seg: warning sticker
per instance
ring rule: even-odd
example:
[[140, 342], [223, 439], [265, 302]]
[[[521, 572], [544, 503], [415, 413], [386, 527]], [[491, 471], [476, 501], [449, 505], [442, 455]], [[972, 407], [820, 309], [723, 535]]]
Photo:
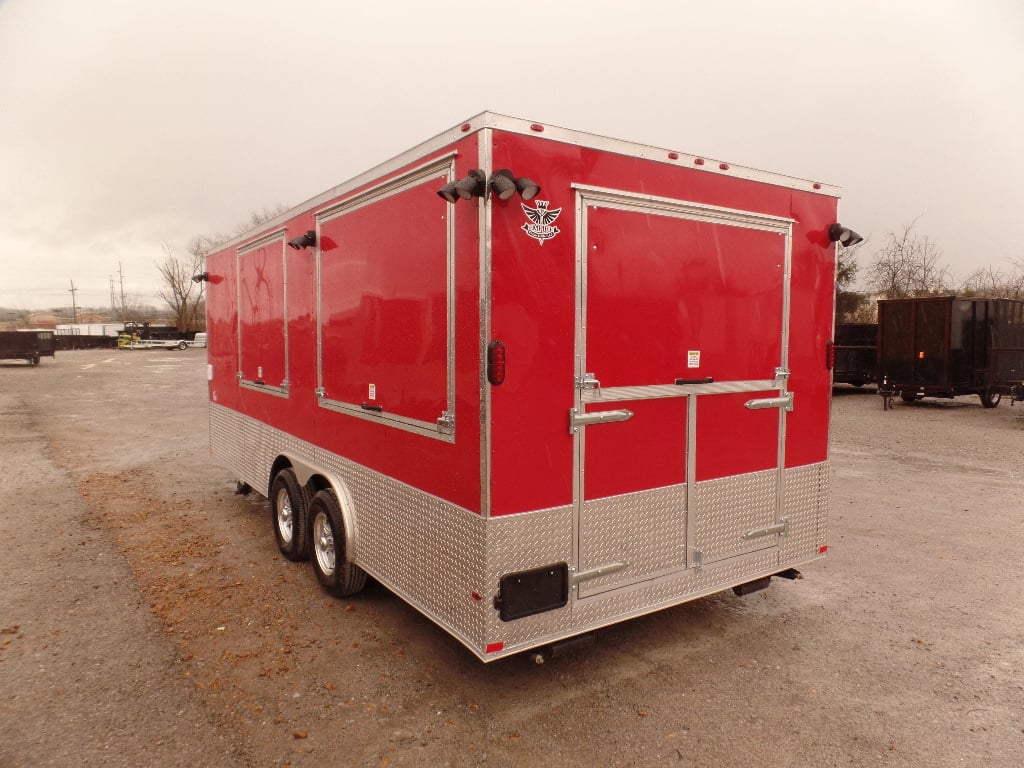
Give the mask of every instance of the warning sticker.
[[376, 400], [376, 387], [374, 383], [370, 383], [368, 386], [368, 397], [370, 401]]
[[687, 367], [691, 369], [698, 368], [700, 367], [700, 360], [701, 352], [698, 350], [692, 350], [687, 352]]

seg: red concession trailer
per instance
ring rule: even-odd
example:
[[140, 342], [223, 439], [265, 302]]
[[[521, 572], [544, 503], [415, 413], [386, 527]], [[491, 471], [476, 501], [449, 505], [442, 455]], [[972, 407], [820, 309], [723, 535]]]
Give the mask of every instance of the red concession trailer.
[[268, 495], [278, 547], [291, 560], [310, 559], [319, 582], [335, 596], [352, 595], [372, 576], [488, 661], [730, 588], [744, 594], [825, 554], [831, 376], [827, 361], [833, 323], [837, 189], [828, 185], [485, 112], [344, 184], [319, 195], [207, 255], [210, 450], [244, 483]]

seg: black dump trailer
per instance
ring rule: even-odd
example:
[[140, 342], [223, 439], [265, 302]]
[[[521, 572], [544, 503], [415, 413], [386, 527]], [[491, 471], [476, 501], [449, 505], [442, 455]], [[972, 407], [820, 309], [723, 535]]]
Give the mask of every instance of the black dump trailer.
[[876, 381], [877, 365], [877, 339], [878, 325], [863, 323], [845, 323], [836, 325], [834, 337], [834, 351], [833, 384], [849, 384], [859, 387]]
[[18, 330], [16, 331], [0, 331], [0, 359], [13, 359], [24, 360], [31, 365], [38, 365], [42, 356], [54, 357], [56, 347], [54, 334], [53, 330]]
[[950, 398], [961, 395], [976, 394], [986, 408], [996, 407], [1002, 395], [1019, 393], [1024, 379], [1024, 300], [943, 296], [937, 297], [879, 300], [878, 305], [878, 365], [879, 385], [899, 393], [904, 402], [926, 397]]

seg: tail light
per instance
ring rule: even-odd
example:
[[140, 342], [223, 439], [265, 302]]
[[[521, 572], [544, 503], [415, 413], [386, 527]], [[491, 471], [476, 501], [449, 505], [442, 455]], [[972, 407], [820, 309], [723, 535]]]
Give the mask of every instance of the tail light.
[[487, 360], [487, 377], [490, 384], [495, 385], [499, 385], [504, 382], [506, 374], [506, 349], [504, 343], [499, 340], [494, 340], [488, 345]]
[[826, 366], [827, 370], [833, 370], [835, 365], [835, 344], [833, 340], [827, 341], [826, 350]]

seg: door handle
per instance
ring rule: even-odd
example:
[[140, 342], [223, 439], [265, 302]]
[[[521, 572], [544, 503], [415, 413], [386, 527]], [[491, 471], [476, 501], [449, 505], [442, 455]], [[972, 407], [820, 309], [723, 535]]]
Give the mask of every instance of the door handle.
[[569, 430], [570, 434], [575, 434], [579, 427], [594, 424], [609, 423], [625, 421], [631, 418], [635, 414], [631, 411], [626, 409], [616, 410], [602, 411], [591, 413], [579, 413], [574, 409], [570, 409], [569, 414]]

